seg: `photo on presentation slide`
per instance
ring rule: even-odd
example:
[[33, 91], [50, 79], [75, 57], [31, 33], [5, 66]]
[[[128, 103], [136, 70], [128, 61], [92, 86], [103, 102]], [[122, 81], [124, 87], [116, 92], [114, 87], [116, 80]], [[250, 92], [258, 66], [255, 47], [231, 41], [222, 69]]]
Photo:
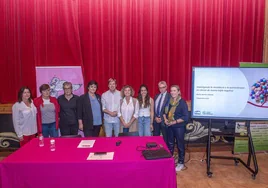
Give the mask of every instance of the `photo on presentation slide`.
[[194, 67], [192, 74], [192, 117], [195, 118], [219, 119], [252, 120], [268, 120], [268, 68], [216, 68]]

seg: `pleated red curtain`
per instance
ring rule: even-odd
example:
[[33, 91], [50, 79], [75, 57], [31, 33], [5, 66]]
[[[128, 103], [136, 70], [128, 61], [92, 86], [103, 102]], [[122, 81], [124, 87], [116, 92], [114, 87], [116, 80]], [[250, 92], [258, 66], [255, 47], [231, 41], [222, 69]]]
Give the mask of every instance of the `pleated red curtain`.
[[189, 100], [191, 93], [191, 70], [193, 66], [225, 66], [237, 67], [241, 61], [252, 62], [261, 62], [263, 49], [265, 0], [147, 0], [67, 0], [0, 0], [0, 60], [1, 66], [0, 75], [3, 82], [0, 98], [1, 103], [15, 102], [18, 88], [24, 85], [30, 86], [34, 92], [36, 91], [35, 72], [35, 66], [67, 66], [74, 65], [83, 67], [85, 83], [94, 78], [99, 84], [99, 94], [106, 90], [108, 78], [113, 77], [117, 79], [119, 90], [123, 84], [132, 85], [136, 91], [142, 83], [147, 84], [152, 96], [157, 92], [157, 83], [161, 80], [166, 80], [169, 85], [176, 84], [180, 85], [183, 97]]

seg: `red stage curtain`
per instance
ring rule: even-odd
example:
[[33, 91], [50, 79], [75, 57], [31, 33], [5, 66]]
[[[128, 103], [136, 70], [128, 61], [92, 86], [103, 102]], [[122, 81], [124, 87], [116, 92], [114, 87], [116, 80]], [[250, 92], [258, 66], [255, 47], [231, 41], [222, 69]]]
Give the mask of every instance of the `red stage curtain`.
[[99, 84], [99, 94], [107, 89], [107, 79], [114, 76], [118, 81], [119, 90], [123, 84], [132, 85], [137, 92], [141, 83], [147, 84], [152, 95], [157, 92], [157, 83], [161, 80], [166, 80], [168, 85], [179, 84], [184, 98], [190, 99], [191, 89], [191, 70], [193, 66], [238, 66], [240, 61], [249, 62], [261, 62], [263, 49], [265, 0], [150, 0], [146, 1], [141, 0], [15, 0], [0, 0], [0, 55], [2, 87], [0, 97], [0, 103], [15, 102], [18, 90], [23, 84], [31, 87], [34, 94], [36, 90], [35, 73], [35, 66], [59, 66], [82, 65], [84, 74], [85, 84], [91, 79], [95, 79]]

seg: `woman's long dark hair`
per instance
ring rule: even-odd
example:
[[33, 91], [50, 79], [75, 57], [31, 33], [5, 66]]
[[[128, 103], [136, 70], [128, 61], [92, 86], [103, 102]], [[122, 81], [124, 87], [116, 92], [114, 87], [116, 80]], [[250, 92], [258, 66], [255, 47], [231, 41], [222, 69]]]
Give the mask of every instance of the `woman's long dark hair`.
[[141, 107], [143, 103], [142, 95], [141, 94], [141, 90], [144, 86], [145, 89], [146, 87], [147, 93], [145, 97], [145, 99], [144, 108], [145, 108], [149, 106], [150, 106], [150, 98], [148, 88], [146, 85], [142, 84], [139, 89], [138, 96], [139, 106]]
[[19, 103], [22, 102], [22, 97], [24, 90], [27, 90], [25, 89], [29, 90], [30, 94], [30, 98], [28, 100], [30, 104], [32, 101], [31, 97], [32, 99], [32, 94], [30, 88], [26, 86], [22, 86], [24, 87], [21, 87], [18, 93], [18, 101]]

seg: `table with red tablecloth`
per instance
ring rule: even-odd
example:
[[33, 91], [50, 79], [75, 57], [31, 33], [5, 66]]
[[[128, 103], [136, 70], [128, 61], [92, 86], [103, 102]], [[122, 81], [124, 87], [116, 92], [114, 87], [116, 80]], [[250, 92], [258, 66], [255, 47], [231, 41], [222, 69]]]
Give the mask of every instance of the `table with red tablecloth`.
[[[38, 139], [34, 139], [24, 146], [0, 162], [0, 187], [5, 188], [29, 188], [33, 187], [44, 188], [50, 188], [54, 187], [65, 188], [74, 187], [109, 188], [113, 187], [132, 188], [176, 188], [176, 176], [174, 159], [170, 158], [154, 160], [145, 160], [140, 151], [145, 147], [147, 142], [155, 142], [166, 148], [163, 137], [136, 137], [100, 138], [56, 138], [56, 151], [50, 151], [49, 139], [45, 139], [45, 147], [39, 147], [38, 143]], [[114, 156], [113, 160], [86, 160], [90, 152], [114, 152]], [[77, 148], [81, 140], [87, 139], [96, 140], [92, 148]], [[115, 143], [121, 139], [121, 143], [118, 147]]]

